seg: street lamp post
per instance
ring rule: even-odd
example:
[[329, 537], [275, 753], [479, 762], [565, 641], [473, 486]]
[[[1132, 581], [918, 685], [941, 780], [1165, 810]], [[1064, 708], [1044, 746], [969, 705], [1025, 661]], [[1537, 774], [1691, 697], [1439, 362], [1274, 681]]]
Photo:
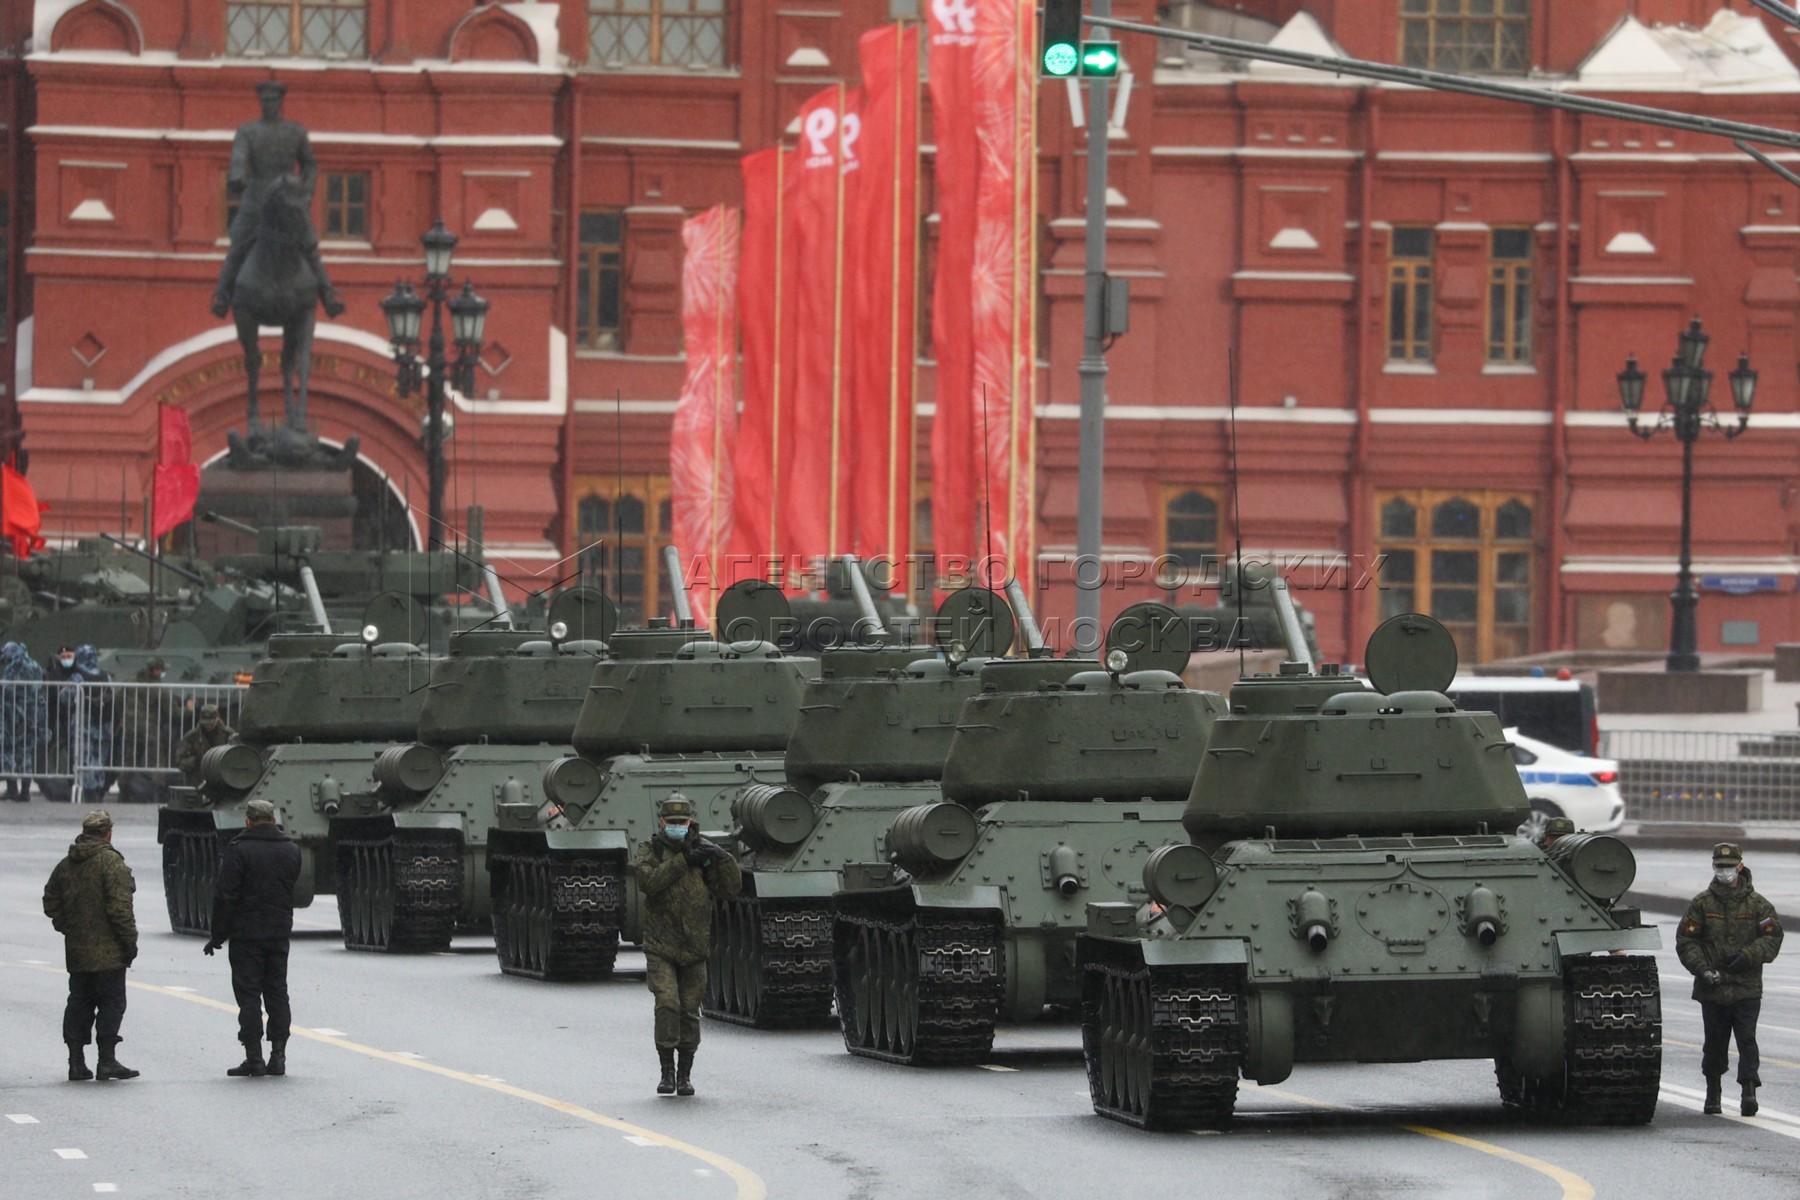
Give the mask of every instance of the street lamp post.
[[1692, 573], [1691, 538], [1691, 500], [1694, 445], [1703, 428], [1710, 428], [1731, 440], [1747, 429], [1758, 377], [1741, 351], [1736, 366], [1728, 375], [1737, 424], [1725, 424], [1708, 401], [1713, 373], [1703, 367], [1709, 336], [1703, 332], [1700, 319], [1696, 316], [1679, 338], [1678, 354], [1662, 373], [1665, 401], [1652, 426], [1639, 427], [1646, 379], [1633, 354], [1628, 355], [1626, 367], [1616, 376], [1622, 405], [1631, 433], [1647, 441], [1665, 429], [1671, 430], [1682, 446], [1681, 531], [1677, 584], [1671, 596], [1672, 615], [1668, 672], [1699, 670], [1696, 616], [1697, 596]]
[[[489, 303], [475, 293], [472, 282], [465, 281], [460, 293], [452, 294], [450, 272], [452, 252], [458, 240], [439, 220], [422, 237], [426, 271], [421, 296], [410, 281], [399, 281], [394, 292], [381, 302], [398, 371], [399, 392], [403, 398], [415, 393], [424, 381], [428, 409], [423, 430], [429, 478], [428, 548], [442, 543], [444, 490], [447, 470], [444, 452], [447, 385], [467, 395], [472, 392]], [[432, 321], [424, 360], [417, 357], [423, 314], [429, 301]], [[443, 325], [443, 309], [449, 307], [456, 358], [448, 360]]]

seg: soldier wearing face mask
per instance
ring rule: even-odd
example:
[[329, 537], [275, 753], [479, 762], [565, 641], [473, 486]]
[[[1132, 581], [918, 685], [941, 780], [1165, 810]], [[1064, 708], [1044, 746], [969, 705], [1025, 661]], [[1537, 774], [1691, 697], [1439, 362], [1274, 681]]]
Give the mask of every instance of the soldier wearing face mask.
[[1759, 1111], [1755, 1091], [1760, 1085], [1756, 1027], [1762, 998], [1762, 966], [1778, 955], [1784, 933], [1772, 904], [1754, 890], [1739, 846], [1722, 842], [1713, 849], [1714, 879], [1708, 889], [1692, 900], [1678, 930], [1675, 949], [1682, 964], [1696, 978], [1692, 997], [1701, 1004], [1704, 1030], [1702, 1068], [1706, 1081], [1705, 1114], [1721, 1114], [1721, 1078], [1728, 1064], [1730, 1042], [1736, 1038], [1742, 1115], [1750, 1116]]
[[694, 1095], [691, 1071], [700, 1036], [700, 1005], [706, 986], [713, 900], [735, 897], [741, 888], [741, 871], [731, 853], [704, 838], [697, 828], [695, 805], [680, 792], [672, 792], [658, 803], [657, 833], [639, 845], [632, 865], [643, 906], [642, 929], [648, 985], [655, 999], [654, 1035], [661, 1067], [658, 1095]]

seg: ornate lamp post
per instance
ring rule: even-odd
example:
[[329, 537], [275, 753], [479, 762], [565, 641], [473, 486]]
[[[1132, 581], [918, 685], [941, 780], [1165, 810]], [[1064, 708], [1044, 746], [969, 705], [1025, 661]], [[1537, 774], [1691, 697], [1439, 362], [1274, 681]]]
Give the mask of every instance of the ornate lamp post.
[[[397, 282], [395, 291], [381, 303], [389, 330], [402, 398], [416, 393], [423, 379], [426, 388], [427, 412], [423, 432], [429, 476], [429, 546], [441, 543], [446, 465], [444, 454], [446, 387], [451, 385], [467, 396], [474, 387], [474, 369], [478, 361], [489, 303], [475, 293], [472, 282], [465, 281], [460, 293], [451, 294], [450, 261], [457, 239], [439, 220], [422, 237], [426, 271], [421, 296], [408, 281]], [[417, 357], [423, 316], [428, 301], [433, 315], [425, 359]], [[443, 321], [443, 308], [449, 308], [456, 356], [447, 360]]]
[[1751, 412], [1758, 375], [1743, 352], [1728, 377], [1737, 418], [1735, 426], [1724, 423], [1708, 401], [1713, 374], [1703, 366], [1709, 336], [1703, 332], [1700, 319], [1696, 316], [1679, 338], [1678, 354], [1662, 375], [1666, 400], [1651, 427], [1639, 427], [1646, 380], [1633, 353], [1629, 355], [1625, 369], [1616, 376], [1622, 405], [1631, 433], [1647, 441], [1665, 429], [1672, 430], [1682, 447], [1681, 534], [1678, 579], [1671, 597], [1672, 611], [1670, 649], [1666, 666], [1668, 671], [1695, 671], [1699, 669], [1696, 616], [1697, 596], [1691, 568], [1691, 503], [1693, 448], [1703, 428], [1710, 428], [1731, 440], [1745, 431]]

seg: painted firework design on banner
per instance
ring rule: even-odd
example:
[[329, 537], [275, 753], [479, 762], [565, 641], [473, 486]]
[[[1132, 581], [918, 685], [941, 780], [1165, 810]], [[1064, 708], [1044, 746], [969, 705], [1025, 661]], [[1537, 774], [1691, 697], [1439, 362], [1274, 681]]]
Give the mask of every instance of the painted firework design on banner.
[[740, 225], [738, 210], [721, 204], [684, 222], [683, 316], [687, 369], [671, 433], [671, 494], [674, 543], [682, 550], [686, 584], [696, 617], [710, 625], [719, 582], [718, 573], [732, 540], [733, 492], [731, 449], [737, 434], [736, 397], [737, 289]]

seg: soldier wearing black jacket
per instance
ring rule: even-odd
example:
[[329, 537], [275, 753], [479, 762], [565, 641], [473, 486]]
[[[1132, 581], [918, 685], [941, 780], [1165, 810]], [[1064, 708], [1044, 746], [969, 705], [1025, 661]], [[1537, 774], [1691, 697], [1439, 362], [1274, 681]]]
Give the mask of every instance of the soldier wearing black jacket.
[[[209, 956], [228, 941], [233, 990], [239, 1006], [239, 1037], [247, 1052], [243, 1063], [226, 1071], [231, 1077], [285, 1075], [285, 1050], [292, 1024], [286, 978], [292, 925], [294, 888], [301, 868], [301, 853], [276, 823], [273, 804], [257, 799], [247, 804], [246, 830], [231, 841], [223, 853], [215, 883], [211, 939], [203, 949]], [[262, 1052], [262, 1009], [267, 1006], [270, 1054], [266, 1064]]]

